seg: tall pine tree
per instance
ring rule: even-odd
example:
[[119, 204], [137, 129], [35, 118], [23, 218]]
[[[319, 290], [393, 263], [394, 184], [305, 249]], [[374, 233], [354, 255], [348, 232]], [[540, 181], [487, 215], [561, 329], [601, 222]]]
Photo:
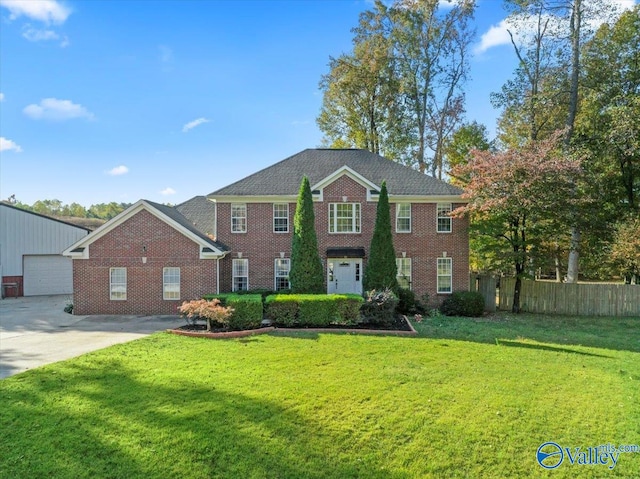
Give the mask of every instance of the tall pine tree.
[[369, 250], [369, 256], [364, 273], [364, 288], [368, 291], [375, 289], [379, 289], [390, 288], [396, 292], [398, 288], [397, 277], [396, 255], [393, 244], [391, 225], [389, 200], [386, 186], [386, 182], [383, 181], [378, 201], [375, 226], [374, 231]]
[[293, 232], [291, 266], [289, 277], [292, 293], [324, 293], [324, 277], [322, 264], [318, 251], [318, 246], [315, 228], [315, 215], [309, 179], [305, 176], [302, 181], [298, 195], [296, 211], [294, 217], [294, 227]]

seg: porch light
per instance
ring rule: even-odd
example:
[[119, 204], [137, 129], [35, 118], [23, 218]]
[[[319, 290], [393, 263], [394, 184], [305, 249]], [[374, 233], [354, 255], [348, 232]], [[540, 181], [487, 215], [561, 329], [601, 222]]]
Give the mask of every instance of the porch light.
[[238, 258], [242, 258], [242, 252], [238, 252], [237, 255]]
[[280, 257], [282, 260], [285, 256], [285, 252], [280, 252], [279, 255], [280, 253]]
[[142, 259], [142, 263], [145, 264], [147, 263], [147, 258], [148, 257], [144, 256], [140, 259]]

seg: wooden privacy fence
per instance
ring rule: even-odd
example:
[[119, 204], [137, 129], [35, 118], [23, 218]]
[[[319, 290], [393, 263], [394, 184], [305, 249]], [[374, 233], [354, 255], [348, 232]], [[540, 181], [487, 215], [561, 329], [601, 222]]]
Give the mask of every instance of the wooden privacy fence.
[[485, 312], [496, 312], [496, 297], [497, 277], [490, 275], [480, 275], [471, 273], [469, 287], [470, 291], [479, 292], [483, 296], [485, 303]]
[[[573, 284], [527, 280], [523, 279], [520, 297], [520, 305], [523, 312], [591, 316], [636, 317], [640, 317], [640, 285], [612, 284]], [[504, 310], [510, 310], [512, 306], [515, 278], [501, 278], [499, 293], [499, 309]]]

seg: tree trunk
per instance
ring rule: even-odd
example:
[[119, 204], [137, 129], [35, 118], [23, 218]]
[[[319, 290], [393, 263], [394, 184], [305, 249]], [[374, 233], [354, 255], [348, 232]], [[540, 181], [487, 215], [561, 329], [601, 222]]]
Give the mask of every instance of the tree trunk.
[[576, 227], [572, 227], [571, 231], [571, 235], [569, 256], [567, 268], [567, 283], [575, 283], [578, 281], [579, 267], [579, 247], [581, 238], [581, 234], [580, 230]]
[[[569, 109], [566, 125], [567, 125], [567, 131], [565, 143], [569, 148], [573, 134], [575, 121], [578, 105], [578, 95], [580, 67], [580, 40], [582, 0], [574, 0], [570, 25], [571, 35], [571, 47], [572, 51], [571, 64], [570, 90]], [[571, 238], [567, 269], [567, 283], [574, 283], [578, 281], [579, 263], [579, 246], [581, 235], [578, 225], [574, 225], [571, 229]]]
[[512, 313], [516, 314], [520, 313], [520, 296], [522, 281], [521, 276], [517, 274], [515, 283], [513, 301], [512, 309]]

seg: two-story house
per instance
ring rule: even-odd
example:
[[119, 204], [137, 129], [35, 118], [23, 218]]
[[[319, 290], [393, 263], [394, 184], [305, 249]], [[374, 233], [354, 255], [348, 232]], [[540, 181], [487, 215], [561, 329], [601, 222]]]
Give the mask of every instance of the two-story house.
[[303, 176], [307, 176], [312, 186], [319, 251], [325, 270], [327, 292], [363, 292], [362, 281], [376, 217], [377, 201], [382, 181], [386, 181], [390, 203], [394, 245], [397, 255], [398, 279], [400, 285], [414, 290], [419, 298], [426, 292], [433, 303], [454, 291], [468, 289], [468, 224], [465, 218], [452, 218], [449, 213], [462, 203], [461, 190], [444, 182], [364, 150], [346, 149], [308, 149], [210, 194], [205, 198], [197, 197], [173, 208], [142, 200], [66, 251], [74, 260], [74, 307], [78, 314], [127, 314], [174, 313], [183, 300], [194, 299], [207, 293], [255, 289], [288, 289], [293, 224], [297, 195]]

